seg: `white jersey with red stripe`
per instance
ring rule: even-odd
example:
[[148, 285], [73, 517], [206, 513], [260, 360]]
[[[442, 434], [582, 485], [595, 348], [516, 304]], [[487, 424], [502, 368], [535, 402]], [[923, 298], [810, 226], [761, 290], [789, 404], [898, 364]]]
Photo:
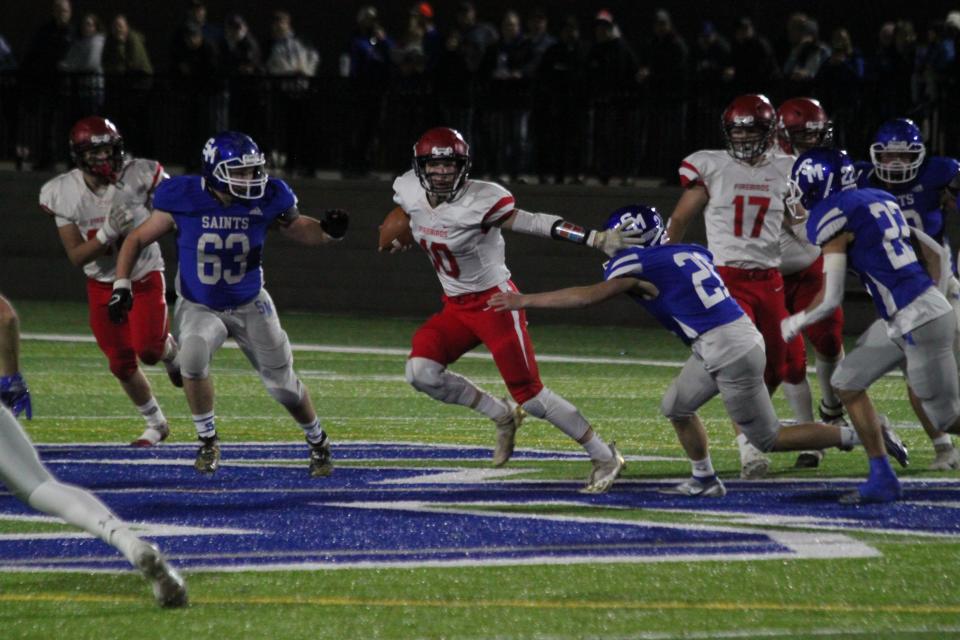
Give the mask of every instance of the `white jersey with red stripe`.
[[794, 158], [772, 148], [754, 166], [737, 160], [724, 150], [704, 150], [693, 153], [682, 161], [679, 171], [682, 186], [701, 184], [706, 188], [709, 198], [704, 213], [708, 246], [717, 265], [751, 269], [765, 269], [778, 267], [780, 263], [780, 248], [779, 241], [784, 213], [784, 201]]
[[[40, 192], [40, 208], [54, 217], [58, 227], [75, 224], [85, 240], [92, 238], [104, 223], [114, 205], [126, 206], [133, 214], [134, 228], [142, 223], [151, 215], [150, 206], [153, 190], [166, 175], [161, 164], [155, 160], [139, 159], [127, 159], [124, 164], [116, 183], [108, 185], [99, 194], [92, 191], [85, 182], [81, 170], [77, 168], [54, 177], [43, 185]], [[111, 249], [82, 267], [86, 275], [101, 282], [114, 282], [117, 253], [121, 242], [116, 243], [117, 250]], [[159, 246], [155, 241], [143, 249], [131, 273], [131, 279], [137, 281], [153, 271], [163, 271], [164, 265]]]
[[446, 296], [456, 296], [483, 291], [499, 285], [510, 278], [510, 273], [505, 264], [505, 245], [499, 225], [514, 214], [514, 198], [504, 187], [491, 182], [468, 180], [455, 200], [432, 207], [418, 178], [412, 170], [394, 180], [394, 201], [410, 215], [413, 237], [430, 258]]

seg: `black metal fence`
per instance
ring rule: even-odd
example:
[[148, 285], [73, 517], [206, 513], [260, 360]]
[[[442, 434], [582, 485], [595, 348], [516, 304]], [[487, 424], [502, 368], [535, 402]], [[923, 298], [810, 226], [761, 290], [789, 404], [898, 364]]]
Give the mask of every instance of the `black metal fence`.
[[[385, 86], [361, 85], [340, 77], [292, 78], [246, 76], [213, 80], [159, 76], [58, 75], [52, 78], [0, 73], [0, 160], [15, 161], [22, 167], [44, 168], [69, 159], [67, 137], [72, 122], [90, 114], [106, 115], [118, 124], [132, 153], [196, 169], [204, 141], [214, 132], [230, 128], [250, 133], [269, 154], [272, 166], [285, 168], [290, 175], [312, 175], [315, 170], [338, 170], [347, 175], [362, 175], [372, 170], [398, 172], [409, 166], [411, 145], [426, 128], [440, 124], [457, 127], [466, 134], [474, 149], [474, 174], [509, 179], [530, 175], [549, 181], [576, 180], [590, 175], [601, 179], [655, 176], [674, 179], [679, 161], [692, 150], [722, 146], [718, 115], [733, 95], [728, 88], [695, 89], [687, 100], [659, 100], [640, 85], [593, 94], [575, 87], [557, 94], [529, 80], [504, 80], [473, 84], [461, 91], [445, 91], [424, 76], [397, 77]], [[933, 152], [960, 156], [960, 134], [953, 114], [958, 113], [956, 91], [944, 86], [935, 102], [913, 106], [905, 113], [889, 113], [889, 102], [861, 86], [852, 102], [833, 113], [839, 142], [863, 158], [873, 132], [887, 116], [911, 116], [919, 120]], [[786, 96], [780, 87], [769, 88], [774, 102]]]

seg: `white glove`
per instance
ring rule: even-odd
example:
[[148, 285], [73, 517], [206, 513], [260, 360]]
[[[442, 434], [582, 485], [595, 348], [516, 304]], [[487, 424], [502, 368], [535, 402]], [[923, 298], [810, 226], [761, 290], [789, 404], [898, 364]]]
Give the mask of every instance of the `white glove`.
[[619, 230], [611, 230], [601, 231], [591, 230], [587, 239], [587, 245], [600, 250], [610, 257], [614, 256], [618, 251], [634, 246], [640, 246], [642, 243], [639, 237], [644, 233], [640, 230], [631, 230], [626, 232]]
[[127, 206], [115, 203], [103, 225], [97, 232], [96, 237], [103, 245], [111, 244], [117, 241], [120, 237], [129, 233], [133, 228], [133, 213]]
[[781, 321], [781, 332], [784, 342], [788, 343], [799, 334], [805, 325], [806, 313], [802, 311], [799, 313], [789, 316]]

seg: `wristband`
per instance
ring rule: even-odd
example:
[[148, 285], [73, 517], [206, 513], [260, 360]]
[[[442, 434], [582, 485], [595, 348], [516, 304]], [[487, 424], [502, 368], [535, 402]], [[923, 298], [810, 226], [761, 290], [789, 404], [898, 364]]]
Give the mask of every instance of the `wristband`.
[[117, 278], [113, 284], [113, 290], [123, 288], [128, 289], [132, 289], [132, 284], [130, 279], [126, 278]]

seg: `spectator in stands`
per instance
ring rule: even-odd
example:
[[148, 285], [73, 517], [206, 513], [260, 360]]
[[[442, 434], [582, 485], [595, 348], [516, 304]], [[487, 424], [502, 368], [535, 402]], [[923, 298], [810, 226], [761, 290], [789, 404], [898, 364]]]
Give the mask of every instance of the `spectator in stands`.
[[103, 51], [102, 64], [106, 79], [106, 96], [105, 111], [124, 133], [125, 144], [127, 149], [142, 157], [152, 156], [154, 151], [152, 144], [154, 133], [151, 129], [152, 120], [143, 118], [150, 111], [153, 67], [141, 32], [130, 27], [127, 17], [122, 13], [113, 18]]
[[434, 9], [428, 2], [419, 2], [411, 8], [410, 15], [417, 19], [423, 32], [422, 42], [426, 68], [431, 71], [435, 68], [444, 45], [443, 37], [434, 22]]
[[319, 53], [295, 33], [290, 12], [279, 10], [274, 12], [271, 24], [272, 41], [266, 63], [268, 75], [289, 78], [273, 86], [281, 90], [270, 92], [274, 107], [271, 111], [273, 117], [269, 129], [273, 138], [269, 143], [271, 164], [279, 169], [289, 166], [292, 171], [312, 175], [315, 162], [315, 146], [312, 141], [310, 128], [298, 127], [300, 123], [308, 121], [310, 78], [315, 76], [320, 63]]
[[390, 59], [402, 77], [422, 74], [426, 71], [427, 62], [425, 50], [425, 24], [420, 13], [412, 12], [408, 15], [406, 26], [394, 47], [390, 51]]
[[465, 58], [467, 69], [474, 74], [479, 68], [488, 47], [497, 41], [498, 37], [496, 29], [490, 23], [477, 21], [476, 10], [473, 3], [468, 0], [460, 3], [457, 10], [455, 31], [457, 32]]
[[53, 79], [60, 73], [59, 64], [65, 57], [76, 37], [76, 30], [72, 22], [72, 6], [69, 0], [53, 0], [51, 7], [51, 18], [38, 29], [27, 46], [21, 67], [20, 85], [23, 98], [20, 103], [20, 140], [18, 144], [18, 162], [33, 156], [33, 168], [38, 169], [48, 168], [54, 161], [66, 159], [67, 154], [63, 142], [68, 124], [63, 103], [68, 87]]
[[844, 28], [836, 28], [831, 35], [831, 54], [821, 66], [815, 78], [816, 95], [826, 104], [830, 105], [830, 112], [835, 125], [834, 141], [840, 148], [859, 149], [866, 147], [866, 130], [860, 131], [863, 119], [858, 117], [861, 107], [864, 72], [864, 60], [860, 51], [854, 47], [849, 32]]
[[380, 140], [382, 108], [391, 73], [391, 51], [394, 45], [379, 21], [377, 9], [372, 6], [364, 6], [358, 11], [355, 31], [350, 43], [350, 79], [353, 96], [356, 102], [351, 109], [354, 120], [351, 127], [348, 147], [347, 174], [356, 177], [366, 176], [370, 172], [374, 141]]
[[637, 141], [636, 132], [629, 132], [629, 125], [635, 123], [639, 66], [635, 52], [622, 36], [612, 14], [607, 10], [600, 10], [594, 20], [594, 42], [588, 52], [587, 61], [588, 94], [592, 102], [590, 106], [593, 128], [591, 132], [594, 154], [594, 169], [603, 184], [608, 184], [615, 175], [624, 176], [632, 167]]
[[105, 42], [102, 60], [103, 71], [107, 74], [132, 74], [149, 75], [153, 74], [153, 68], [142, 33], [130, 27], [125, 14], [117, 14], [111, 24], [111, 31]]
[[[690, 71], [689, 50], [686, 42], [674, 28], [670, 14], [664, 9], [659, 9], [655, 12], [652, 36], [644, 48], [639, 73], [645, 85], [650, 107], [645, 113], [643, 147], [636, 150], [657, 149], [657, 153], [644, 158], [644, 170], [659, 176], [671, 177], [686, 145], [688, 84]], [[631, 164], [635, 167], [638, 159]]]
[[209, 137], [209, 131], [226, 130], [225, 113], [226, 86], [218, 74], [218, 57], [216, 47], [204, 37], [202, 29], [197, 23], [188, 20], [181, 32], [181, 42], [175, 43], [171, 56], [171, 85], [173, 89], [169, 105], [165, 102], [164, 107], [180, 113], [178, 121], [183, 123], [185, 135], [179, 141], [178, 156], [188, 159], [188, 170], [194, 170], [201, 160], [186, 151], [198, 142]]
[[779, 66], [772, 46], [766, 37], [757, 33], [751, 17], [743, 17], [738, 20], [730, 52], [730, 65], [724, 72], [724, 77], [731, 85], [732, 94], [763, 93], [779, 78]]
[[918, 48], [914, 80], [915, 91], [914, 96], [914, 102], [921, 105], [925, 105], [924, 117], [932, 116], [932, 110], [941, 97], [944, 83], [954, 63], [955, 56], [954, 41], [948, 34], [944, 20], [933, 20], [928, 24], [925, 42]]
[[191, 0], [188, 7], [186, 19], [183, 28], [185, 29], [187, 24], [192, 24], [199, 26], [205, 40], [211, 44], [216, 48], [219, 48], [224, 32], [219, 25], [208, 20], [208, 13], [206, 3], [202, 0]]
[[99, 17], [89, 12], [81, 20], [79, 37], [73, 41], [64, 58], [59, 64], [60, 71], [72, 74], [71, 93], [72, 100], [70, 120], [101, 112], [104, 99], [104, 87], [102, 59], [105, 38]]
[[225, 21], [224, 35], [220, 50], [221, 68], [228, 76], [247, 75], [257, 75], [262, 73], [264, 69], [261, 57], [260, 45], [250, 31], [246, 22], [243, 17], [237, 14], [231, 14]]
[[215, 78], [218, 67], [218, 53], [216, 47], [204, 37], [202, 29], [197, 23], [189, 22], [182, 31], [182, 40], [174, 47], [171, 57], [172, 61], [171, 70], [172, 74], [181, 79], [181, 86], [189, 86], [196, 89], [201, 89], [209, 82]]
[[729, 66], [731, 51], [730, 43], [723, 35], [719, 33], [714, 23], [710, 21], [703, 21], [693, 54], [695, 72], [698, 86], [711, 88], [711, 92], [716, 92], [722, 81], [723, 70]]
[[18, 65], [12, 49], [6, 39], [0, 33], [0, 72], [15, 70]]
[[817, 22], [803, 14], [798, 13], [791, 16], [788, 25], [789, 42], [793, 45], [784, 63], [783, 74], [788, 83], [787, 94], [792, 95], [809, 95], [813, 85], [813, 81], [820, 67], [830, 54], [830, 49], [826, 44], [819, 40], [819, 28]]
[[584, 149], [588, 148], [586, 137], [587, 125], [586, 119], [588, 100], [585, 89], [586, 47], [581, 39], [579, 23], [576, 16], [566, 16], [562, 24], [559, 40], [544, 53], [539, 67], [535, 98], [535, 108], [537, 167], [541, 182], [582, 182], [584, 178]]
[[519, 13], [509, 9], [502, 16], [499, 41], [487, 48], [480, 67], [480, 78], [486, 82], [487, 103], [475, 145], [492, 165], [484, 166], [484, 170], [498, 177], [501, 182], [508, 183], [516, 180], [526, 168], [528, 155], [530, 107], [529, 90], [533, 84], [522, 81], [526, 79], [525, 71], [532, 56], [530, 42], [522, 34]]
[[547, 16], [542, 8], [536, 8], [528, 15], [527, 22], [526, 46], [529, 50], [528, 58], [523, 73], [525, 77], [535, 77], [545, 51], [557, 42], [556, 38], [549, 33]]

